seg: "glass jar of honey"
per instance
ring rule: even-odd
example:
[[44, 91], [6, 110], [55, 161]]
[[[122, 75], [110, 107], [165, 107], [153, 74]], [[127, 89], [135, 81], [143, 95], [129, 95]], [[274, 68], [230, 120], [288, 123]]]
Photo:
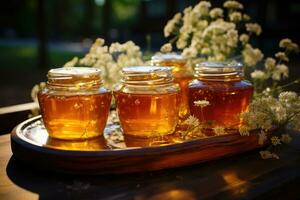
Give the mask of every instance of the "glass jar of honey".
[[123, 77], [120, 85], [117, 86], [114, 92], [114, 96], [116, 101], [117, 110], [122, 128], [125, 136], [131, 136], [143, 138], [148, 138], [162, 136], [173, 133], [177, 124], [180, 100], [179, 94], [180, 90], [179, 86], [173, 82], [172, 69], [167, 67], [149, 66], [138, 66], [134, 67], [126, 67], [122, 69]]
[[101, 71], [95, 68], [81, 67], [72, 67], [70, 68], [61, 68], [51, 69], [48, 73], [48, 81], [45, 89], [38, 94], [38, 98], [42, 116], [44, 123], [50, 137], [67, 140], [77, 140], [90, 138], [102, 135], [109, 114], [111, 98], [112, 96], [111, 92], [102, 86]]
[[172, 69], [174, 80], [174, 82], [180, 85], [181, 90], [180, 94], [181, 102], [179, 111], [179, 115], [180, 119], [185, 119], [189, 114], [188, 93], [188, 83], [194, 78], [193, 73], [191, 68], [187, 66], [187, 60], [182, 57], [181, 55], [174, 53], [169, 53], [165, 54], [158, 54], [154, 55], [151, 59], [151, 64], [155, 66], [162, 66], [173, 67]]
[[[253, 87], [250, 82], [243, 80], [243, 66], [239, 63], [230, 63], [206, 62], [205, 63], [196, 64], [195, 73], [195, 79], [189, 83], [189, 103], [191, 114], [196, 117], [201, 121], [204, 122], [213, 128], [214, 127], [219, 126], [230, 129], [236, 129], [241, 123], [241, 119], [239, 115], [243, 112], [246, 111], [253, 94]], [[205, 103], [201, 106], [201, 101]]]

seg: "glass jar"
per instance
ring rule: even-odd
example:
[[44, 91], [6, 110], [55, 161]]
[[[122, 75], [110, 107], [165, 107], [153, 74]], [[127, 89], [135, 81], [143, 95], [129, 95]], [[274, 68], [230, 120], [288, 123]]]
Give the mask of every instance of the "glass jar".
[[[241, 63], [230, 63], [206, 62], [205, 63], [196, 64], [195, 73], [196, 80], [195, 78], [189, 85], [189, 103], [191, 114], [203, 122], [207, 122], [209, 127], [214, 127], [219, 126], [231, 129], [236, 129], [241, 123], [241, 119], [239, 115], [243, 112], [247, 110], [248, 106], [253, 94], [253, 87], [250, 82], [243, 80], [243, 69]], [[200, 101], [203, 100], [208, 101], [209, 105], [199, 103], [196, 106], [195, 101]]]
[[123, 75], [121, 85], [117, 86], [114, 92], [114, 96], [116, 101], [117, 110], [122, 128], [125, 136], [132, 136], [144, 138], [148, 138], [167, 135], [173, 133], [177, 124], [178, 120], [179, 103], [180, 103], [179, 93], [180, 89], [178, 85], [173, 83], [172, 69], [167, 67], [141, 66], [134, 67], [126, 67], [122, 69]]
[[154, 55], [151, 59], [151, 64], [155, 66], [164, 66], [173, 67], [172, 69], [174, 80], [174, 82], [180, 85], [181, 90], [180, 94], [181, 102], [179, 113], [179, 118], [184, 119], [188, 116], [189, 116], [188, 93], [188, 83], [194, 78], [193, 73], [191, 68], [187, 66], [187, 60], [182, 57], [181, 55], [174, 53], [168, 53], [166, 54], [158, 54]]
[[111, 99], [112, 95], [110, 91], [106, 89], [102, 86], [101, 71], [95, 68], [79, 67], [73, 67], [69, 68], [61, 68], [51, 69], [48, 73], [48, 81], [45, 89], [38, 94], [38, 98], [43, 120], [50, 137], [67, 140], [74, 140], [92, 138], [102, 134], [105, 127], [109, 112]]

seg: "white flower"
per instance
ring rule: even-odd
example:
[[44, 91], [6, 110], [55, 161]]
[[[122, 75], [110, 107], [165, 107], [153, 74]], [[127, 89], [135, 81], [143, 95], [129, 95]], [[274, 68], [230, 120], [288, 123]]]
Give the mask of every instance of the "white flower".
[[285, 52], [279, 52], [275, 54], [275, 57], [279, 59], [280, 60], [288, 62], [289, 60], [289, 59], [286, 54]]
[[199, 31], [193, 32], [192, 38], [192, 42], [191, 46], [196, 49], [200, 53], [208, 56], [206, 60], [215, 61], [223, 61], [231, 55], [236, 48], [238, 44], [238, 33], [236, 29], [236, 25], [234, 23], [225, 21], [221, 18], [212, 21], [205, 29]]
[[275, 111], [273, 111], [275, 114], [275, 119], [278, 123], [285, 122], [287, 118], [287, 112], [286, 108], [285, 108], [281, 105], [280, 104], [272, 109]]
[[241, 34], [239, 38], [240, 41], [244, 44], [248, 43], [249, 39], [249, 35], [245, 34]]
[[206, 55], [212, 54], [211, 53], [211, 49], [207, 47], [201, 49], [201, 54]]
[[214, 57], [209, 57], [209, 59], [207, 60], [212, 61], [224, 61], [226, 58], [224, 54], [220, 53], [216, 53]]
[[105, 40], [101, 38], [97, 38], [94, 44], [95, 45], [99, 46], [103, 46], [105, 42]]
[[223, 10], [220, 8], [213, 8], [210, 12], [209, 14], [211, 18], [215, 19], [221, 17], [223, 17]]
[[281, 139], [282, 142], [285, 143], [290, 143], [292, 139], [289, 134], [282, 134]]
[[274, 58], [268, 57], [265, 61], [265, 65], [264, 63], [265, 69], [266, 69], [270, 71], [273, 70], [276, 64], [276, 60]]
[[248, 131], [250, 131], [248, 127], [243, 125], [239, 127], [239, 132], [241, 136], [249, 136], [250, 134], [250, 132]]
[[235, 23], [241, 21], [242, 19], [242, 14], [239, 12], [235, 12], [237, 11], [230, 13], [229, 16], [230, 21], [235, 22]]
[[[183, 49], [187, 45], [187, 41], [189, 38], [193, 28], [191, 24], [186, 22], [185, 21], [185, 25], [184, 23], [183, 25], [179, 30], [179, 36], [176, 44], [179, 49]], [[184, 16], [184, 19], [186, 19], [186, 16]]]
[[290, 44], [291, 46], [292, 42], [291, 39], [287, 38], [284, 38], [286, 39], [282, 39], [279, 43], [279, 46], [282, 48], [287, 48]]
[[227, 35], [227, 45], [230, 47], [236, 47], [238, 42], [238, 32], [235, 30], [231, 29], [227, 32], [226, 37]]
[[214, 133], [219, 136], [222, 135], [227, 134], [224, 127], [220, 126], [217, 126], [213, 128]]
[[246, 30], [251, 33], [255, 33], [256, 35], [260, 35], [262, 31], [261, 26], [259, 24], [255, 23], [246, 23]]
[[113, 42], [109, 48], [109, 53], [113, 54], [112, 53], [124, 52], [123, 46], [118, 42], [115, 42], [114, 44]]
[[275, 146], [281, 144], [280, 138], [276, 136], [275, 136], [271, 137], [272, 146], [273, 145]]
[[281, 103], [285, 104], [291, 101], [297, 100], [297, 96], [298, 96], [296, 92], [286, 91], [284, 92], [282, 92], [280, 93], [278, 98], [280, 102], [283, 102]]
[[[281, 92], [279, 95], [278, 99], [280, 107], [282, 107], [280, 111], [285, 114], [282, 116], [284, 117], [278, 117], [280, 121], [278, 122], [286, 123], [287, 119], [288, 120], [293, 122], [290, 124], [297, 125], [292, 121], [296, 121], [299, 120], [300, 122], [300, 112], [299, 114], [300, 108], [300, 99], [297, 94], [298, 93], [287, 91], [285, 92]], [[298, 111], [298, 115], [297, 113]]]
[[195, 48], [189, 47], [190, 48], [185, 48], [182, 53], [182, 56], [185, 58], [195, 58], [197, 55], [197, 50]]
[[296, 52], [297, 54], [299, 52], [299, 48], [298, 44], [294, 43], [293, 43], [287, 47], [287, 50]]
[[200, 124], [198, 119], [192, 115], [191, 115], [183, 122], [186, 124], [192, 126], [198, 126]]
[[281, 77], [286, 78], [289, 76], [289, 70], [287, 66], [283, 64], [279, 64], [281, 65], [276, 65], [275, 70], [272, 75], [272, 79], [274, 80], [278, 80], [277, 81], [281, 80]]
[[69, 61], [66, 63], [65, 63], [63, 67], [75, 67], [77, 64], [79, 60], [78, 57], [74, 57], [71, 61]]
[[267, 75], [265, 74], [266, 73], [260, 70], [255, 70], [255, 71], [251, 73], [251, 78], [256, 79], [263, 80], [267, 79]]
[[209, 8], [211, 7], [211, 3], [208, 1], [201, 1], [194, 7], [193, 11], [198, 14], [200, 15], [198, 16], [207, 16], [209, 13]]
[[209, 101], [205, 100], [197, 100], [199, 101], [194, 101], [194, 104], [195, 106], [203, 108], [209, 105], [210, 105]]
[[277, 64], [276, 68], [278, 72], [279, 73], [284, 77], [282, 78], [287, 78], [289, 75], [289, 69], [286, 65], [282, 64], [278, 65]]
[[232, 0], [227, 0], [229, 1], [224, 2], [223, 7], [230, 9], [242, 9], [244, 8], [242, 4], [236, 1]]
[[173, 18], [167, 22], [166, 26], [164, 28], [164, 35], [165, 37], [169, 37], [173, 31], [176, 26], [176, 25], [180, 20], [182, 15], [180, 14], [182, 13], [179, 13], [175, 14]]
[[46, 86], [46, 83], [45, 82], [41, 82], [41, 83], [34, 85], [34, 86], [31, 91], [31, 97], [33, 101], [37, 102], [38, 100], [37, 96], [39, 92], [43, 90]]
[[171, 43], [167, 43], [165, 44], [161, 47], [160, 51], [164, 53], [168, 53], [172, 51], [172, 47]]
[[[242, 113], [241, 118], [242, 116], [242, 119], [249, 128], [250, 130], [257, 129], [270, 130], [272, 127], [273, 118], [275, 110], [275, 109], [278, 105], [278, 100], [272, 97], [263, 97], [253, 100], [250, 105], [247, 112]], [[271, 111], [272, 115], [270, 113]]]
[[243, 20], [245, 21], [249, 21], [251, 19], [249, 15], [245, 14], [243, 14]]
[[194, 33], [195, 32], [205, 29], [208, 25], [208, 21], [206, 20], [198, 20], [196, 23], [196, 24], [193, 29]]
[[279, 159], [279, 156], [277, 154], [273, 153], [272, 153], [269, 151], [260, 151], [260, 154], [263, 159], [268, 159], [272, 158]]
[[261, 59], [262, 61], [263, 55], [262, 53], [258, 48], [254, 49], [250, 44], [246, 44], [244, 50], [243, 49], [242, 53], [244, 60], [245, 64], [249, 66], [255, 66]]

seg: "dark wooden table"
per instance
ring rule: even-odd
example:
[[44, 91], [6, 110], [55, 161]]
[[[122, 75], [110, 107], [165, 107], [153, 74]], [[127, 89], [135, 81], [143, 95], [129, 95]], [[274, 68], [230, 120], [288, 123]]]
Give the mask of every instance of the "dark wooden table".
[[60, 174], [42, 171], [30, 166], [26, 166], [12, 156], [10, 148], [10, 136], [7, 134], [0, 136], [0, 199], [6, 200], [15, 199], [98, 199], [129, 199], [144, 200], [149, 199], [154, 200], [161, 199], [165, 200], [172, 199], [194, 200], [199, 199], [300, 199], [300, 134], [294, 134], [295, 138], [291, 144], [285, 147], [281, 154], [281, 160], [262, 160], [259, 155], [258, 151], [254, 151], [216, 161], [181, 168], [145, 173], [117, 175], [93, 176], [84, 176]]

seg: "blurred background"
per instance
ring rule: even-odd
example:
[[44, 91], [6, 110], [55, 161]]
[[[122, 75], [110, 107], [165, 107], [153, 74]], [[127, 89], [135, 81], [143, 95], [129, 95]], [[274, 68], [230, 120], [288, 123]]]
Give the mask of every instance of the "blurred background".
[[[83, 56], [87, 51], [95, 38], [102, 37], [109, 43], [117, 41], [121, 42], [132, 40], [144, 50], [157, 51], [165, 41], [163, 37], [163, 28], [166, 23], [176, 12], [181, 11], [187, 6], [197, 4], [199, 0], [10, 0], [1, 2], [0, 13], [0, 90], [1, 94], [0, 107], [29, 102], [31, 101], [30, 93], [33, 85], [46, 80], [46, 73], [51, 68], [59, 67], [75, 56]], [[277, 51], [278, 43], [281, 38], [289, 37], [299, 44], [300, 14], [300, 1], [284, 0], [243, 0], [247, 13], [264, 28], [260, 38], [256, 41], [256, 45], [262, 49], [266, 56], [271, 55]], [[300, 72], [299, 56], [293, 56], [291, 66], [291, 79], [298, 77]], [[213, 5], [222, 6], [224, 1], [211, 0]], [[295, 90], [299, 91], [299, 86], [293, 86]]]

